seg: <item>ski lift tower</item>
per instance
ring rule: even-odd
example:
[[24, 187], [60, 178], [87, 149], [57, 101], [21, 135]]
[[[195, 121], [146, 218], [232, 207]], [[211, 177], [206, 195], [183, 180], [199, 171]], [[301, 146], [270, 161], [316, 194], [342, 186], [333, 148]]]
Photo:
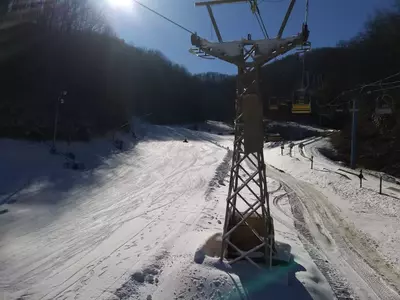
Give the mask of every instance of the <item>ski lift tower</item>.
[[[190, 52], [200, 57], [209, 59], [217, 58], [237, 66], [238, 70], [235, 106], [236, 112], [234, 123], [235, 133], [232, 164], [230, 174], [230, 178], [222, 240], [221, 259], [227, 258], [230, 264], [245, 259], [260, 269], [259, 263], [265, 263], [270, 267], [274, 259], [278, 259], [275, 245], [273, 221], [270, 214], [266, 174], [263, 151], [264, 126], [263, 121], [263, 106], [260, 94], [260, 70], [262, 66], [278, 56], [286, 53], [294, 48], [308, 46], [308, 40], [309, 32], [307, 23], [308, 5], [308, 0], [306, 0], [306, 18], [300, 33], [295, 36], [283, 38], [282, 35], [296, 0], [291, 0], [277, 36], [273, 38], [269, 38], [262, 20], [256, 0], [215, 0], [204, 2], [196, 2], [195, 6], [205, 6], [208, 11], [218, 42], [211, 42], [194, 34], [190, 37], [193, 47]], [[266, 39], [252, 40], [250, 33], [246, 39], [224, 42], [212, 10], [214, 5], [248, 2], [259, 23]]]

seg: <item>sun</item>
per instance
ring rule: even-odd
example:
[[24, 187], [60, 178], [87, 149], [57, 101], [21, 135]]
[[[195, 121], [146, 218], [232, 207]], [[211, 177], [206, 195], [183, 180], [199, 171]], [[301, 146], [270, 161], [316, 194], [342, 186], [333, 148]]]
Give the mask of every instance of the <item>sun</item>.
[[107, 0], [110, 6], [116, 9], [120, 9], [124, 10], [131, 9], [133, 7], [132, 2], [132, 0]]

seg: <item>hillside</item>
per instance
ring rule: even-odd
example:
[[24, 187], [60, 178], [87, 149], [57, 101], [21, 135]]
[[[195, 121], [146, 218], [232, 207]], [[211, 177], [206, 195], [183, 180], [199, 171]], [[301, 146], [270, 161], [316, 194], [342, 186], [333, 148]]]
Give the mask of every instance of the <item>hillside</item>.
[[79, 131], [101, 134], [106, 131], [120, 126], [132, 115], [142, 115], [151, 114], [150, 119], [162, 123], [175, 123], [204, 120], [210, 117], [217, 119], [229, 119], [233, 109], [224, 109], [231, 93], [227, 91], [221, 99], [219, 91], [224, 82], [216, 82], [212, 76], [194, 77], [181, 67], [170, 62], [158, 52], [141, 49], [129, 45], [117, 38], [96, 33], [79, 32], [67, 33], [41, 33], [42, 38], [25, 52], [0, 64], [3, 81], [2, 106], [1, 110], [8, 118], [3, 118], [0, 127], [0, 136], [24, 136], [27, 130], [34, 131], [33, 127], [39, 127], [46, 137], [51, 136], [57, 99], [62, 90], [69, 91], [60, 108], [60, 138], [82, 138]]
[[[86, 140], [118, 128], [132, 116], [146, 116], [148, 120], [159, 124], [199, 122], [209, 119], [231, 121], [234, 115], [235, 77], [215, 73], [191, 74], [183, 67], [171, 62], [159, 51], [138, 48], [118, 38], [100, 15], [86, 9], [86, 1], [76, 2], [69, 0], [66, 5], [71, 14], [64, 15], [56, 6], [51, 6], [34, 22], [13, 32], [0, 31], [3, 49], [13, 49], [16, 44], [21, 50], [0, 61], [2, 89], [0, 108], [0, 136], [13, 138], [48, 139], [52, 137], [59, 95], [63, 91], [69, 92], [59, 109], [58, 138], [68, 140]], [[308, 116], [296, 116], [291, 114], [290, 103], [294, 91], [301, 86], [302, 70], [302, 58], [298, 53], [286, 56], [269, 64], [263, 68], [261, 89], [265, 116], [274, 120], [312, 123], [343, 130], [333, 141], [337, 151], [337, 159], [347, 162], [349, 158], [351, 118], [349, 108], [354, 97], [359, 97], [360, 108], [358, 144], [360, 165], [397, 174], [400, 162], [396, 151], [399, 147], [399, 94], [397, 83], [400, 78], [394, 77], [384, 86], [380, 87], [378, 81], [400, 71], [400, 5], [390, 10], [378, 12], [365, 25], [365, 29], [350, 41], [340, 41], [337, 47], [314, 49], [304, 55], [306, 71], [312, 91], [312, 114]], [[393, 97], [394, 114], [388, 116], [375, 115], [375, 100], [384, 94]], [[290, 104], [278, 111], [268, 111], [269, 97], [275, 97]], [[357, 88], [371, 82], [378, 82], [361, 93]], [[342, 93], [355, 89], [352, 93]]]
[[228, 76], [214, 73], [193, 75], [181, 66], [171, 62], [159, 51], [144, 49], [133, 46], [118, 38], [106, 22], [100, 11], [96, 11], [88, 5], [88, 0], [80, 1], [67, 0], [63, 5], [47, 4], [42, 12], [29, 21], [0, 30], [0, 71], [2, 90], [0, 109], [0, 136], [39, 139], [50, 139], [53, 131], [55, 114], [60, 94], [64, 91], [68, 92], [59, 106], [60, 115], [58, 130], [60, 139], [86, 139], [120, 127], [133, 115], [140, 116], [147, 115], [149, 120], [159, 123], [178, 123], [200, 121], [208, 119], [231, 120], [233, 115], [234, 81]]
[[[400, 110], [400, 77], [399, 73], [400, 67], [400, 4], [396, 4], [391, 10], [377, 12], [365, 25], [365, 29], [351, 40], [339, 42], [337, 47], [314, 49], [301, 58], [298, 54], [288, 56], [266, 66], [265, 70], [263, 88], [266, 105], [268, 98], [273, 96], [283, 100], [291, 99], [293, 91], [301, 87], [302, 69], [302, 60], [305, 59], [305, 69], [310, 79], [310, 88], [313, 92], [311, 97], [312, 113], [309, 117], [291, 115], [290, 110], [277, 112], [273, 111], [266, 111], [266, 115], [271, 119], [286, 120], [313, 123], [341, 129], [340, 133], [331, 140], [336, 149], [336, 153], [330, 153], [334, 158], [349, 164], [351, 133], [351, 114], [349, 110], [352, 105], [352, 100], [357, 98], [359, 107], [357, 148], [359, 166], [388, 172], [394, 175], [400, 175], [400, 157], [397, 152], [400, 147]], [[391, 100], [389, 104], [393, 112], [389, 115], [381, 115], [376, 112], [378, 98], [384, 96]], [[318, 78], [322, 78], [322, 85], [317, 84]]]

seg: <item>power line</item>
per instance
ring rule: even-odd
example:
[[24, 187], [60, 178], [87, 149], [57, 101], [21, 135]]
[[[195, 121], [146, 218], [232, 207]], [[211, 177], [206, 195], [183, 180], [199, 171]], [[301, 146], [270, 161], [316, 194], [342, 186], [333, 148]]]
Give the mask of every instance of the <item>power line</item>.
[[376, 86], [383, 86], [386, 85], [384, 86], [390, 85], [397, 84], [395, 83], [400, 83], [400, 81], [398, 80], [396, 81], [384, 83], [376, 84]]
[[171, 23], [177, 26], [182, 29], [191, 34], [195, 34], [195, 33], [181, 25], [172, 20], [158, 12], [154, 10], [140, 2], [136, 0], [131, 0], [133, 1], [139, 5], [145, 8], [150, 11], [166, 20]]
[[[331, 107], [329, 108], [339, 107], [349, 103], [353, 101], [352, 99], [338, 103], [334, 104], [329, 104], [333, 102], [332, 100], [330, 103], [323, 105], [316, 104], [320, 107]], [[396, 86], [389, 87], [373, 90], [368, 91], [367, 94], [370, 94], [380, 92], [385, 92], [389, 90], [400, 89], [400, 85], [396, 85]], [[338, 99], [339, 95], [338, 97], [334, 99]], [[360, 93], [362, 92], [361, 90]]]
[[398, 72], [385, 78], [377, 81], [373, 83], [369, 84], [370, 85], [376, 84], [380, 82], [382, 82], [386, 80], [400, 75], [400, 72]]
[[376, 90], [370, 91], [367, 93], [373, 93], [377, 92], [390, 90], [400, 88], [400, 85], [396, 85], [398, 86], [389, 87]]
[[[335, 98], [331, 101], [324, 105], [324, 107], [331, 106], [338, 106], [336, 105], [332, 105], [332, 103], [336, 102], [339, 98], [344, 96], [346, 94], [358, 91], [362, 92], [365, 88], [372, 87], [381, 87], [381, 84], [385, 84], [386, 85], [391, 83], [382, 83], [387, 80], [395, 77], [400, 75], [400, 71], [396, 73], [382, 79], [363, 85], [360, 87], [349, 90], [344, 91], [342, 92]], [[389, 89], [389, 88], [385, 88], [385, 89], [378, 90], [381, 91]], [[349, 101], [342, 102], [345, 103], [349, 102], [352, 100], [347, 100]], [[393, 89], [397, 87], [391, 87], [390, 89]]]

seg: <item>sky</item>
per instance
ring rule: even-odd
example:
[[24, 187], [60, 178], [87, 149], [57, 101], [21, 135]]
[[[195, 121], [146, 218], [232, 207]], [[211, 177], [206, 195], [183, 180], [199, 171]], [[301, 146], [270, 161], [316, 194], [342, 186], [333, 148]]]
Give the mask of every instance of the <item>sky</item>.
[[[175, 63], [182, 65], [191, 73], [216, 72], [231, 74], [236, 73], [236, 68], [228, 63], [217, 60], [207, 60], [199, 58], [189, 53], [191, 47], [190, 34], [142, 7], [137, 4], [129, 4], [128, 0], [102, 0], [108, 2], [109, 7], [107, 15], [110, 23], [119, 37], [123, 38], [127, 43], [146, 48], [159, 50], [168, 58]], [[378, 9], [387, 9], [393, 6], [393, 0], [309, 0], [310, 5], [308, 22], [312, 47], [316, 48], [336, 45], [338, 41], [350, 39], [363, 29], [365, 23]], [[212, 25], [205, 7], [194, 7], [195, 0], [138, 0], [141, 2], [210, 41], [217, 41], [216, 36], [212, 29]], [[214, 6], [213, 10], [224, 41], [239, 40], [251, 33], [253, 39], [263, 38], [260, 28], [247, 3], [231, 4]], [[259, 7], [268, 32], [271, 37], [276, 36], [290, 1], [286, 0], [259, 0]], [[282, 37], [294, 35], [301, 31], [301, 27], [305, 14], [305, 0], [297, 0], [294, 9]]]

